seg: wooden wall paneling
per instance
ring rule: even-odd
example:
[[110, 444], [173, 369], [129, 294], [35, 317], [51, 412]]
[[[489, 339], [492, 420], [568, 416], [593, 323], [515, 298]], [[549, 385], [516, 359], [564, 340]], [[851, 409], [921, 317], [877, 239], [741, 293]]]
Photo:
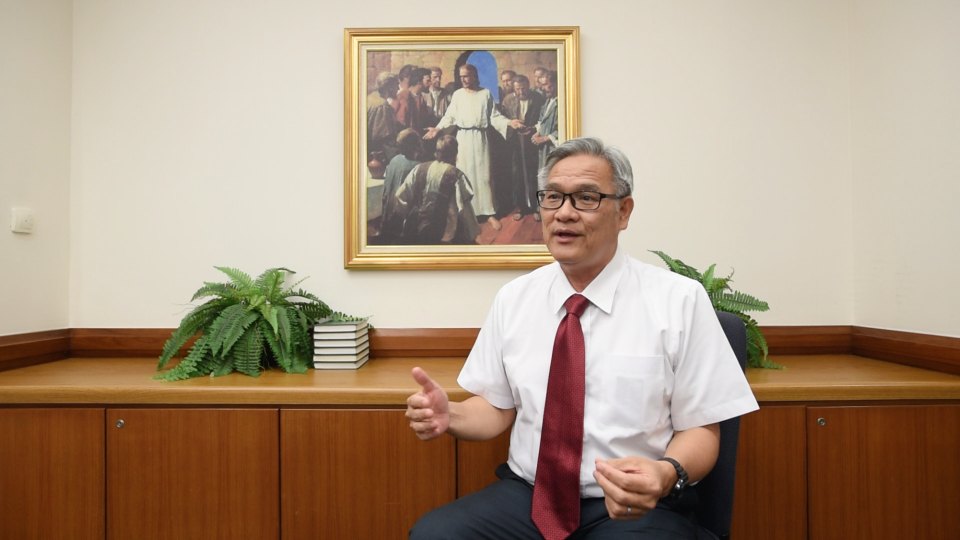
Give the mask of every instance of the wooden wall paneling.
[[954, 540], [960, 537], [960, 404], [930, 406], [808, 407], [806, 423], [809, 441], [809, 506], [810, 540], [852, 539], [891, 540], [895, 539]]
[[378, 329], [371, 332], [370, 337], [370, 346], [373, 357], [390, 357], [419, 356], [434, 357], [453, 356], [466, 357], [472, 348], [480, 330], [476, 328], [444, 328], [440, 329]]
[[407, 538], [409, 530], [422, 514], [455, 499], [456, 450], [454, 438], [446, 436], [427, 442], [420, 441], [411, 430], [402, 410], [307, 410], [285, 409], [281, 411], [282, 513], [283, 540], [314, 539], [318, 538], [398, 540]]
[[[960, 338], [884, 330], [852, 326], [762, 326], [762, 330], [774, 355], [852, 354], [951, 373], [960, 374]], [[174, 329], [87, 329], [77, 328], [0, 337], [0, 370], [56, 360], [69, 356], [82, 357], [156, 357]], [[466, 357], [475, 342], [479, 328], [448, 328], [428, 329], [406, 328], [402, 329], [378, 329], [371, 332], [371, 353], [373, 357]], [[183, 355], [192, 344], [192, 340], [182, 350]]]
[[851, 348], [851, 326], [761, 326], [760, 328], [768, 344], [770, 354], [779, 355], [843, 354], [850, 354]]
[[462, 497], [479, 490], [498, 480], [495, 474], [495, 470], [497, 466], [507, 461], [512, 427], [492, 440], [480, 442], [457, 441], [457, 498]]
[[46, 409], [12, 408], [0, 410], [0, 538], [23, 540], [69, 539], [82, 540], [103, 540], [104, 533], [104, 409]]
[[[175, 329], [76, 329], [70, 329], [70, 354], [74, 357], [159, 357], [165, 344]], [[191, 339], [181, 350], [181, 354], [185, 354], [196, 339]]]
[[4, 371], [63, 359], [69, 357], [69, 329], [54, 330], [7, 336], [0, 336], [0, 371]]
[[760, 410], [742, 417], [739, 437], [733, 520], [730, 538], [738, 540], [807, 540], [807, 515], [805, 406], [761, 406]]
[[933, 370], [960, 375], [960, 338], [938, 336], [859, 327], [854, 327], [852, 335], [853, 354]]
[[[232, 540], [239, 539], [262, 540], [279, 539], [279, 414], [277, 409], [108, 409], [106, 414], [107, 466], [107, 536], [108, 540], [215, 539]], [[116, 427], [118, 420], [123, 420], [123, 428]]]

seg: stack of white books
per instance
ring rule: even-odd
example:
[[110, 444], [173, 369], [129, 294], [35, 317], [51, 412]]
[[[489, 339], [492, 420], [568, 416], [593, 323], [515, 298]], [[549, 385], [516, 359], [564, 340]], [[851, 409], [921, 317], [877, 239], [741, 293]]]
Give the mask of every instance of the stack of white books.
[[314, 368], [319, 369], [356, 369], [363, 365], [369, 358], [369, 344], [368, 325], [366, 321], [358, 321], [344, 322], [328, 321], [314, 325]]

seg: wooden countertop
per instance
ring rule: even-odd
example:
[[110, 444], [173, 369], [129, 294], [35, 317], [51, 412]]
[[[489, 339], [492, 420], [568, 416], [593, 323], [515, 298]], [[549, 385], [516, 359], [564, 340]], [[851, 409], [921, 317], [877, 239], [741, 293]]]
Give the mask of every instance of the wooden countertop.
[[[351, 405], [403, 406], [407, 397], [419, 388], [410, 376], [411, 367], [420, 366], [448, 391], [452, 400], [461, 401], [470, 395], [455, 383], [464, 358], [398, 358], [373, 359], [359, 370], [311, 370], [305, 375], [286, 374], [278, 370], [265, 372], [257, 379], [238, 374], [215, 378], [205, 377], [171, 383], [154, 380], [156, 360], [143, 358], [75, 358], [12, 370], [0, 373], [0, 404], [86, 404]], [[848, 355], [821, 355], [817, 356], [777, 356], [770, 359], [789, 368], [785, 371], [748, 369], [747, 376], [758, 401], [828, 401], [960, 399], [960, 376], [946, 374]]]

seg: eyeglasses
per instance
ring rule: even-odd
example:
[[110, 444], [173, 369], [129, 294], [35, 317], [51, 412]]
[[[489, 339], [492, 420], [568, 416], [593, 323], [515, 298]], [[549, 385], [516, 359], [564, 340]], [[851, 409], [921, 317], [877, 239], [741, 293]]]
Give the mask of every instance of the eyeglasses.
[[565, 193], [553, 190], [541, 190], [537, 192], [538, 203], [541, 208], [548, 209], [558, 209], [562, 207], [567, 197], [569, 197], [574, 208], [578, 210], [597, 210], [604, 198], [617, 199], [624, 197], [612, 194], [605, 194], [594, 191], [580, 191], [572, 193]]

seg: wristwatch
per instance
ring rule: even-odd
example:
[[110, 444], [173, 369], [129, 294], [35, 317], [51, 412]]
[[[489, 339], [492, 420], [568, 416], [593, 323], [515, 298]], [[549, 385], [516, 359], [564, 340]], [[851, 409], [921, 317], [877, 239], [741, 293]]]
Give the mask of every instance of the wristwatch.
[[678, 499], [682, 496], [689, 481], [688, 475], [684, 468], [675, 460], [668, 457], [662, 458], [657, 460], [670, 463], [676, 470], [678, 478], [670, 492], [665, 498], [670, 499]]

